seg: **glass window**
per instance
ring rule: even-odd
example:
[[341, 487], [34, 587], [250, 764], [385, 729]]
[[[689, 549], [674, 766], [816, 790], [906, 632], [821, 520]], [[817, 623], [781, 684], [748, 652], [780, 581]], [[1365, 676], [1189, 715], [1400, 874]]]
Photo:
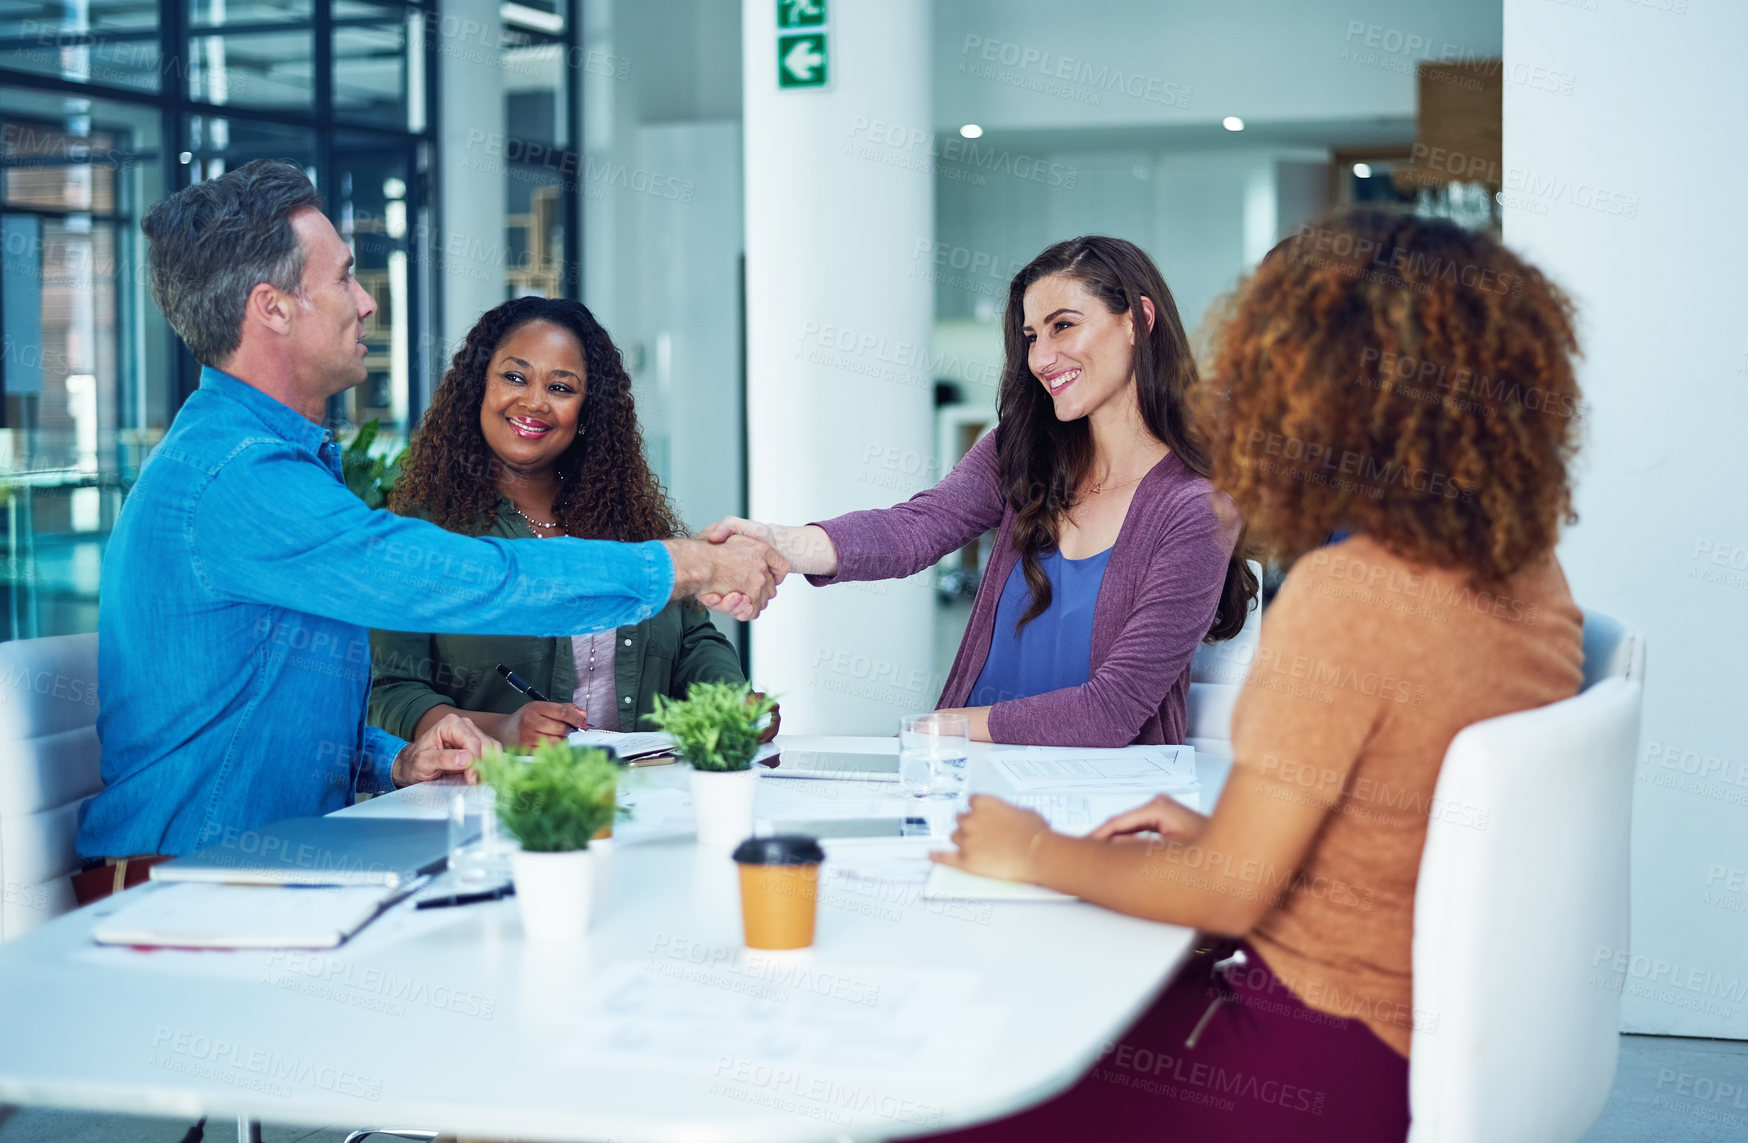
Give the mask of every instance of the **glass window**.
[[191, 99], [219, 105], [278, 108], [309, 108], [312, 103], [312, 33], [309, 29], [280, 31], [194, 35], [189, 42], [188, 94]]
[[571, 71], [583, 58], [571, 33], [567, 0], [501, 4], [506, 141], [506, 295], [577, 296], [581, 285], [565, 268], [574, 265], [574, 218], [582, 159], [573, 144]]
[[169, 190], [210, 179], [256, 158], [291, 159], [311, 176], [380, 308], [369, 330], [368, 381], [332, 403], [329, 413], [337, 428], [377, 418], [387, 440], [403, 439], [433, 364], [426, 258], [424, 205], [431, 144], [427, 112], [439, 19], [434, 4], [369, 0], [0, 0], [0, 395], [0, 497], [7, 506], [4, 565], [0, 565], [0, 637], [22, 637], [93, 630], [103, 545], [127, 489], [198, 377], [198, 368], [159, 314], [147, 291], [140, 215]]
[[413, 273], [410, 219], [417, 213], [412, 199], [418, 185], [410, 149], [392, 147], [363, 135], [343, 135], [336, 139], [335, 167], [337, 191], [324, 197], [336, 227], [355, 253], [354, 276], [376, 301], [377, 311], [367, 329], [366, 382], [338, 396], [329, 409], [333, 420], [355, 425], [378, 420], [386, 442], [403, 440], [408, 432], [414, 291], [420, 284]]
[[259, 120], [202, 114], [187, 116], [187, 149], [180, 155], [182, 164], [191, 168], [183, 185], [218, 177], [226, 171], [258, 158], [282, 159], [298, 162], [322, 188], [316, 167], [317, 132], [313, 129]]
[[506, 120], [509, 133], [518, 138], [563, 147], [570, 143], [567, 49], [563, 42], [532, 34], [506, 25], [503, 64], [506, 100]]
[[342, 0], [334, 6], [333, 41], [333, 104], [335, 117], [415, 131], [424, 129], [422, 53], [407, 50], [415, 41], [420, 42], [426, 29], [422, 16], [400, 4], [376, 4]]
[[102, 545], [125, 489], [166, 424], [169, 341], [145, 294], [136, 212], [161, 194], [159, 116], [151, 110], [78, 97], [0, 89], [0, 248], [5, 252], [0, 280], [0, 378], [5, 394], [0, 460], [7, 501], [4, 603], [8, 635], [21, 636], [93, 629]]
[[160, 33], [158, 5], [131, 0], [85, 0], [81, 3], [24, 2], [0, 5], [0, 66], [63, 80], [156, 92], [160, 85]]

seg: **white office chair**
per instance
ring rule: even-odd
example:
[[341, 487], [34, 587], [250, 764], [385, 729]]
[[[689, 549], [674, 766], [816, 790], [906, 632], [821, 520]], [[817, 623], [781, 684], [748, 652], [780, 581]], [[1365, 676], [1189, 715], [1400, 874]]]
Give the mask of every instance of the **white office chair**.
[[[1231, 736], [1232, 714], [1259, 645], [1261, 616], [1260, 597], [1246, 616], [1243, 630], [1231, 640], [1199, 646], [1192, 661], [1190, 686], [1186, 700], [1187, 744], [1202, 753], [1228, 759], [1232, 757]], [[1249, 565], [1260, 581], [1261, 565], [1252, 560]]]
[[1469, 812], [1434, 813], [1418, 875], [1413, 936], [1413, 1008], [1410, 1143], [1558, 1143], [1580, 1139], [1608, 1101], [1618, 1057], [1620, 1014], [1618, 983], [1597, 959], [1628, 947], [1630, 821], [1645, 666], [1644, 642], [1637, 632], [1607, 615], [1585, 613], [1585, 689], [1572, 699], [1467, 726], [1450, 743], [1436, 787], [1437, 806], [1489, 815], [1482, 829]]
[[0, 940], [9, 939], [75, 907], [69, 876], [80, 869], [73, 844], [81, 805], [102, 788], [99, 745], [95, 725], [97, 710], [97, 635], [88, 634], [0, 642], [0, 891]]

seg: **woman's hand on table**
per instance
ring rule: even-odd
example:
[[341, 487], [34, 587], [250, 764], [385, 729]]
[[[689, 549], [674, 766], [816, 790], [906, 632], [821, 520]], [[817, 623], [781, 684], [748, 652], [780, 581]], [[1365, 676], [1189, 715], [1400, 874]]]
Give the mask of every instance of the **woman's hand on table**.
[[507, 748], [533, 748], [545, 741], [563, 740], [574, 730], [586, 729], [588, 724], [584, 712], [573, 703], [563, 703], [534, 701], [526, 704], [505, 717], [495, 734]]
[[462, 775], [469, 785], [478, 782], [472, 764], [489, 744], [489, 740], [472, 721], [457, 714], [448, 714], [418, 736], [397, 755], [391, 770], [391, 778], [396, 788], [455, 775]]
[[1014, 806], [994, 796], [973, 794], [967, 811], [958, 815], [958, 827], [950, 837], [959, 850], [930, 853], [931, 860], [978, 875], [1013, 881], [1034, 881], [1031, 864], [1038, 845], [1051, 831], [1045, 819], [1037, 813]]
[[1088, 836], [1090, 840], [1105, 841], [1122, 840], [1139, 833], [1155, 833], [1164, 838], [1194, 838], [1205, 826], [1209, 818], [1166, 795], [1160, 794], [1141, 806], [1114, 816], [1094, 829]]

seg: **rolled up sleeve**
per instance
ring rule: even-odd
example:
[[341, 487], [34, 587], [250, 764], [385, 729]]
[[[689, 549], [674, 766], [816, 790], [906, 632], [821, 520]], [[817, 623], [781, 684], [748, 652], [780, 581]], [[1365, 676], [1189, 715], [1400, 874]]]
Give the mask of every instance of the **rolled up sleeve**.
[[[630, 543], [563, 538], [534, 543], [462, 536], [430, 523], [372, 509], [291, 446], [264, 442], [249, 446], [263, 451], [247, 465], [227, 465], [203, 491], [193, 520], [195, 571], [218, 598], [279, 606], [384, 630], [549, 636], [588, 634], [642, 621], [667, 604], [675, 573], [667, 549], [660, 542]], [[271, 498], [258, 495], [263, 487], [275, 490]]]

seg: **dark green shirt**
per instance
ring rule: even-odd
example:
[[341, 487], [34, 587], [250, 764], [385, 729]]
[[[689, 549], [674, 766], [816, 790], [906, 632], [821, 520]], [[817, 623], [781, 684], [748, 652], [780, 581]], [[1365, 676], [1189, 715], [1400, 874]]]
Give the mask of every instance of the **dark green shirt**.
[[[368, 722], [410, 741], [421, 717], [438, 705], [509, 715], [528, 702], [495, 671], [502, 662], [553, 702], [570, 702], [577, 683], [570, 639], [515, 636], [472, 636], [372, 630], [371, 639], [373, 673]], [[641, 721], [652, 709], [656, 694], [683, 697], [692, 682], [744, 682], [736, 650], [711, 622], [707, 612], [694, 604], [672, 602], [646, 621], [617, 629], [615, 648], [615, 700], [620, 731], [653, 729]], [[495, 520], [484, 535], [541, 542], [505, 498], [499, 498]]]

